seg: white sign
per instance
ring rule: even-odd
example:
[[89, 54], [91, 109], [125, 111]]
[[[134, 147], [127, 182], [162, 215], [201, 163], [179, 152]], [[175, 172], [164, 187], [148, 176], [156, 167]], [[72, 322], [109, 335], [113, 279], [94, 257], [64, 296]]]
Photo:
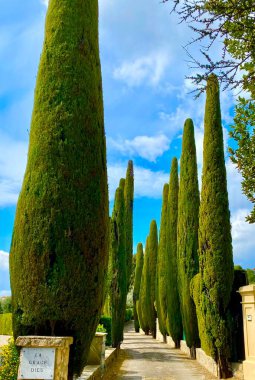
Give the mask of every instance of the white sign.
[[247, 321], [252, 321], [252, 315], [247, 315]]
[[55, 349], [49, 348], [22, 348], [20, 356], [20, 364], [19, 371], [18, 380], [27, 380], [31, 379], [50, 380], [54, 378], [55, 354]]

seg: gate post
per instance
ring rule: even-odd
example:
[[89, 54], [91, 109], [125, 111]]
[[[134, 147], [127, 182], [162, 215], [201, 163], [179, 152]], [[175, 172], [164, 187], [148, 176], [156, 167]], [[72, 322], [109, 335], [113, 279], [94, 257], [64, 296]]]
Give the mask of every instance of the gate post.
[[245, 351], [245, 360], [243, 363], [243, 372], [245, 380], [255, 380], [255, 285], [250, 285], [239, 288], [239, 292], [242, 297], [243, 324], [244, 331]]

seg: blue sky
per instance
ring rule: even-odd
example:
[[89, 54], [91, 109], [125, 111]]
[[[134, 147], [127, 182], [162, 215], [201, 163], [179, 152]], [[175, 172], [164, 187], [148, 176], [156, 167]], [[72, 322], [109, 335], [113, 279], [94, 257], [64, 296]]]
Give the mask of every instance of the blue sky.
[[[170, 4], [163, 4], [157, 0], [129, 0], [100, 0], [100, 48], [103, 80], [106, 134], [107, 138], [109, 187], [111, 204], [120, 177], [125, 175], [127, 162], [130, 158], [134, 160], [135, 168], [134, 245], [140, 241], [145, 242], [151, 219], [156, 219], [159, 225], [163, 184], [168, 181], [171, 158], [175, 156], [180, 158], [182, 130], [185, 118], [192, 117], [195, 127], [199, 172], [201, 177], [202, 163], [204, 96], [195, 101], [189, 92], [193, 88], [191, 82], [184, 77], [192, 73], [187, 64], [187, 56], [182, 48], [192, 37], [191, 32], [184, 24], [179, 24], [176, 15], [170, 15]], [[0, 294], [7, 294], [10, 290], [9, 284], [8, 259], [17, 198], [20, 189], [25, 168], [30, 122], [33, 104], [33, 94], [39, 59], [42, 47], [47, 0], [11, 0], [1, 3], [0, 26]], [[235, 263], [248, 267], [255, 267], [254, 247], [255, 243], [254, 225], [246, 224], [245, 217], [252, 207], [241, 192], [240, 176], [226, 155], [226, 161]], [[232, 119], [235, 94], [225, 91], [221, 94], [222, 114], [226, 146], [230, 143], [227, 132]], [[194, 46], [191, 51], [198, 57], [198, 48]], [[215, 46], [214, 55], [220, 54], [220, 50]]]

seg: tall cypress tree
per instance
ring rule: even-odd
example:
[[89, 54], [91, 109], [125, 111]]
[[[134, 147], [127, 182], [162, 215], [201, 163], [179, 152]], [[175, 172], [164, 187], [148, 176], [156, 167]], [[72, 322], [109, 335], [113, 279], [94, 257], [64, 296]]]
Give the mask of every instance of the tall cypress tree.
[[213, 73], [208, 79], [207, 86], [204, 125], [203, 162], [201, 201], [199, 215], [199, 267], [200, 273], [196, 276], [193, 284], [199, 327], [202, 348], [217, 361], [219, 368], [219, 374], [223, 379], [231, 375], [228, 365], [229, 348], [229, 336], [226, 311], [230, 298], [233, 279], [233, 268], [232, 245], [226, 174], [224, 155], [223, 134], [222, 130], [218, 79]]
[[167, 231], [167, 209], [168, 201], [169, 185], [165, 183], [163, 190], [163, 198], [162, 203], [161, 218], [159, 240], [158, 252], [157, 269], [157, 276], [156, 299], [156, 304], [159, 328], [164, 338], [164, 341], [166, 341], [167, 329], [167, 260], [168, 262], [167, 255], [166, 243]]
[[138, 314], [139, 322], [140, 326], [145, 333], [147, 335], [148, 335], [150, 330], [149, 319], [149, 312], [150, 298], [149, 294], [150, 290], [149, 281], [149, 237], [147, 237], [146, 242], [145, 248], [144, 263], [142, 273], [141, 283], [140, 288], [138, 306]]
[[111, 239], [110, 250], [111, 272], [110, 274], [111, 278], [110, 292], [112, 315], [112, 347], [119, 347], [123, 337], [123, 333], [125, 318], [126, 299], [127, 279], [126, 263], [125, 240], [125, 206], [123, 190], [120, 187], [116, 189], [114, 207], [111, 222]]
[[178, 205], [178, 220], [177, 243], [177, 255], [178, 281], [182, 319], [187, 344], [190, 349], [191, 358], [196, 358], [196, 352], [195, 348], [200, 344], [195, 306], [194, 302], [190, 295], [190, 282], [193, 276], [197, 274], [199, 270], [198, 261], [198, 239], [199, 197], [199, 193], [197, 169], [196, 152], [193, 121], [189, 118], [185, 122], [183, 135], [181, 161], [180, 168], [180, 181]]
[[167, 258], [167, 324], [168, 332], [174, 341], [177, 348], [180, 347], [180, 341], [182, 338], [182, 323], [180, 307], [180, 302], [178, 288], [177, 261], [177, 231], [178, 209], [178, 193], [179, 189], [178, 176], [178, 163], [177, 158], [173, 158], [171, 167], [169, 188], [167, 212], [168, 217], [167, 220], [167, 236], [166, 240]]
[[125, 213], [126, 213], [125, 217], [126, 223], [126, 249], [127, 271], [127, 291], [128, 293], [130, 283], [130, 279], [132, 271], [133, 255], [133, 213], [134, 191], [134, 176], [133, 161], [129, 160], [126, 175], [124, 196], [125, 198]]
[[119, 182], [119, 186], [122, 190], [124, 195], [125, 193], [125, 179], [123, 178], [121, 178]]
[[108, 257], [108, 198], [104, 125], [101, 75], [98, 40], [98, 2], [93, 0], [50, 0], [46, 20], [45, 38], [38, 72], [31, 127], [27, 167], [17, 207], [10, 258], [11, 284], [13, 299], [13, 321], [14, 335], [70, 335], [74, 337], [74, 344], [71, 349], [69, 376], [80, 373], [84, 366], [100, 315], [104, 294], [103, 289]]
[[149, 269], [148, 278], [150, 290], [149, 293], [150, 300], [149, 305], [149, 315], [148, 313], [149, 320], [149, 324], [151, 333], [154, 339], [156, 338], [156, 321], [157, 315], [155, 307], [156, 295], [156, 274], [157, 266], [158, 244], [158, 238], [157, 225], [155, 220], [152, 220], [150, 225], [149, 242]]
[[142, 243], [138, 243], [137, 247], [136, 262], [135, 277], [133, 294], [134, 314], [134, 324], [135, 330], [138, 334], [140, 328], [137, 309], [139, 297], [141, 281], [143, 265], [143, 259], [144, 261], [143, 254], [143, 247]]

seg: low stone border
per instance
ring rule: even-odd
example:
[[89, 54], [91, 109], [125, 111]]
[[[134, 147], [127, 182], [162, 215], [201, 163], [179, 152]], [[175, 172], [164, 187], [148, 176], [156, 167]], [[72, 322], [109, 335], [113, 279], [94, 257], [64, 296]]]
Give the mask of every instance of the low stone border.
[[[218, 376], [217, 371], [217, 365], [215, 361], [209, 356], [200, 348], [196, 348], [196, 358], [197, 362], [216, 377]], [[231, 363], [232, 368], [233, 372], [233, 378], [239, 379], [240, 380], [244, 380], [243, 373], [243, 368], [242, 363]], [[181, 351], [188, 355], [189, 356], [190, 355], [190, 351], [186, 344], [186, 341], [182, 340], [180, 346]], [[157, 332], [156, 339], [161, 342], [164, 342], [164, 338], [159, 329], [158, 322], [157, 320]], [[167, 336], [167, 342], [166, 342], [171, 348], [175, 348], [175, 345], [171, 337]]]
[[115, 360], [118, 355], [119, 350], [115, 348], [107, 348], [105, 352], [105, 364], [103, 369], [100, 365], [87, 365], [84, 369], [81, 376], [75, 379], [76, 380], [97, 380], [102, 379], [105, 369]]
[[[196, 348], [196, 359], [199, 364], [205, 368], [216, 377], [218, 376], [217, 371], [217, 365], [215, 361], [209, 356], [200, 348]], [[244, 380], [243, 373], [242, 363], [231, 363], [232, 368], [233, 372], [233, 377], [237, 379]], [[189, 355], [189, 349], [186, 344], [186, 341], [181, 340], [181, 344], [181, 348], [180, 346], [181, 351]]]

